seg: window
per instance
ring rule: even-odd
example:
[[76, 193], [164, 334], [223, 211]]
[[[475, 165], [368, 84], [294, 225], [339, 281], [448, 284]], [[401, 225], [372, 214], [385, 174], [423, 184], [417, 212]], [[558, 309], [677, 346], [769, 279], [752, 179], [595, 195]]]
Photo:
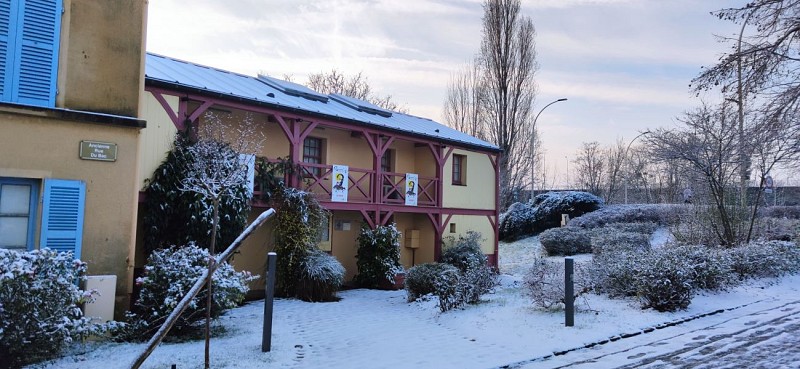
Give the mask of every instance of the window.
[[[322, 149], [323, 143], [321, 138], [308, 137], [304, 140], [303, 149], [303, 162], [307, 163], [316, 164], [323, 164]], [[307, 168], [306, 174], [312, 173], [314, 176], [319, 177], [321, 174], [321, 168]]]
[[387, 173], [393, 172], [392, 161], [392, 156], [393, 150], [387, 150], [381, 158], [381, 168], [382, 172]]
[[466, 156], [462, 155], [454, 154], [452, 162], [452, 185], [466, 185]]
[[[394, 191], [393, 182], [397, 178], [394, 176], [390, 176], [388, 180], [384, 176], [383, 185], [383, 191], [384, 195], [388, 195], [388, 199], [400, 199], [401, 197], [400, 193], [395, 190]], [[381, 158], [381, 171], [385, 174], [394, 172], [393, 161], [394, 154], [394, 150], [387, 150]]]
[[0, 101], [51, 107], [55, 105], [56, 82], [62, 5], [60, 0], [0, 0]]
[[[73, 252], [75, 258], [80, 258], [85, 202], [85, 182], [71, 180], [45, 179], [41, 198], [42, 212], [39, 247], [51, 249], [62, 252]], [[24, 250], [34, 249], [34, 236], [36, 228], [37, 208], [39, 197], [40, 180], [9, 178], [0, 178], [0, 248], [10, 248]]]
[[0, 178], [0, 248], [27, 250], [33, 249], [36, 217], [36, 209], [39, 188], [38, 181], [25, 179]]

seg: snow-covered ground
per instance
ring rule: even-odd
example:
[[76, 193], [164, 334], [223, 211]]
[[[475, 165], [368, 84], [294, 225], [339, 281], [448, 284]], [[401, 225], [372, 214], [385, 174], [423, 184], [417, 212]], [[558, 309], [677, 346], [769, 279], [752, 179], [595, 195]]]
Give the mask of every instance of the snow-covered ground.
[[[251, 302], [228, 313], [218, 321], [225, 329], [221, 336], [213, 338], [211, 346], [211, 365], [215, 368], [493, 368], [509, 365], [537, 368], [563, 365], [573, 357], [577, 360], [593, 354], [591, 350], [578, 350], [559, 357], [557, 363], [539, 359], [555, 352], [569, 350], [623, 335], [640, 332], [664, 323], [686, 321], [683, 326], [710, 319], [722, 319], [757, 303], [764, 319], [782, 312], [769, 306], [782, 306], [799, 296], [800, 276], [752, 283], [724, 293], [696, 296], [687, 310], [674, 313], [662, 313], [640, 310], [636, 301], [613, 300], [591, 294], [576, 314], [574, 327], [565, 327], [563, 312], [543, 311], [534, 307], [521, 290], [519, 282], [528, 262], [541, 251], [536, 237], [500, 246], [500, 262], [503, 273], [500, 286], [481, 303], [464, 309], [440, 313], [434, 300], [407, 303], [404, 291], [349, 290], [340, 293], [341, 301], [330, 303], [310, 303], [285, 299], [275, 300], [272, 352], [261, 353], [263, 302]], [[100, 342], [90, 342], [71, 347], [67, 356], [41, 366], [49, 368], [126, 368], [144, 345]], [[144, 368], [169, 368], [173, 363], [179, 368], [201, 368], [203, 364], [203, 341], [161, 344], [145, 363]], [[629, 355], [606, 355], [600, 365], [583, 367], [611, 367], [630, 364]], [[651, 337], [674, 328], [667, 328], [621, 340], [631, 342], [639, 337]], [[663, 237], [655, 237], [654, 243], [663, 242]], [[729, 310], [701, 317], [721, 309]]]

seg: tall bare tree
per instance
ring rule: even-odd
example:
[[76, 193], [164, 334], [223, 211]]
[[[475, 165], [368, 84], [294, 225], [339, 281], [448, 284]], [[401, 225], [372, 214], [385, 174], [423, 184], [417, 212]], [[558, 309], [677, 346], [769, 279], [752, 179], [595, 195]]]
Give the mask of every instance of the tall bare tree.
[[621, 187], [624, 175], [624, 167], [627, 157], [627, 147], [622, 139], [619, 139], [615, 144], [607, 148], [605, 154], [606, 181], [604, 191], [604, 199], [607, 204], [612, 203], [614, 198]]
[[336, 93], [366, 101], [388, 110], [397, 111], [407, 113], [407, 109], [394, 101], [391, 95], [382, 96], [375, 93], [372, 89], [368, 79], [362, 72], [352, 75], [347, 75], [334, 68], [329, 72], [320, 72], [309, 75], [306, 85], [312, 89], [324, 94]]
[[485, 99], [485, 90], [483, 85], [480, 61], [476, 60], [466, 65], [460, 70], [452, 75], [448, 84], [447, 95], [444, 105], [443, 110], [445, 124], [457, 130], [485, 140], [485, 117], [484, 110], [482, 105]]
[[474, 62], [452, 76], [448, 88], [448, 94], [444, 104], [445, 123], [456, 129], [494, 143], [503, 151], [500, 162], [500, 195], [501, 207], [506, 208], [514, 201], [521, 190], [535, 180], [530, 174], [532, 159], [535, 164], [541, 161], [541, 152], [531, 155], [531, 140], [537, 140], [533, 131], [533, 106], [537, 92], [535, 78], [538, 68], [535, 45], [535, 29], [531, 19], [521, 13], [520, 0], [485, 0], [483, 4], [484, 13], [480, 53]]
[[575, 169], [578, 185], [587, 191], [598, 196], [603, 196], [603, 187], [606, 177], [606, 158], [605, 153], [598, 142], [584, 142], [578, 152], [576, 157], [573, 161], [576, 167]]

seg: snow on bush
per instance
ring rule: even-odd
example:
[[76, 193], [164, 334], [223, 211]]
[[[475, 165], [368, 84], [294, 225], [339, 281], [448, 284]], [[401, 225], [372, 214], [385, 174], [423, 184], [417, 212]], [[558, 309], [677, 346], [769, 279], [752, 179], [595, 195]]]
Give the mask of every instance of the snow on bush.
[[611, 205], [605, 206], [597, 210], [572, 219], [569, 224], [571, 226], [587, 228], [596, 228], [612, 223], [634, 223], [651, 222], [661, 226], [665, 226], [673, 223], [678, 219], [680, 215], [687, 211], [687, 206], [678, 204], [633, 204], [629, 205]]
[[591, 246], [595, 255], [607, 254], [611, 257], [617, 253], [640, 251], [645, 251], [650, 249], [649, 236], [641, 233], [637, 233], [620, 231], [616, 228], [609, 227], [595, 228], [591, 233]]
[[313, 302], [336, 301], [336, 293], [341, 287], [344, 281], [345, 269], [336, 258], [318, 249], [313, 249], [306, 257], [303, 263], [297, 287], [297, 297], [303, 300]]
[[376, 288], [385, 283], [393, 283], [395, 276], [404, 271], [399, 261], [400, 257], [400, 240], [401, 234], [394, 223], [387, 226], [378, 226], [374, 229], [363, 226], [357, 239], [359, 245], [356, 253], [358, 273], [355, 278], [356, 282], [367, 288]]
[[578, 254], [584, 254], [592, 252], [591, 238], [589, 232], [583, 228], [573, 227], [560, 227], [546, 230], [539, 235], [539, 240], [542, 246], [545, 250], [548, 256], [568, 256]]
[[464, 235], [457, 238], [450, 236], [444, 238], [443, 243], [445, 246], [441, 256], [441, 262], [453, 265], [463, 272], [469, 269], [487, 265], [487, 258], [480, 248], [480, 244], [483, 240], [481, 233], [474, 231], [469, 231]]
[[735, 284], [736, 281], [733, 274], [732, 265], [733, 261], [729, 252], [723, 249], [713, 248], [701, 245], [683, 245], [685, 246], [666, 247], [663, 252], [668, 252], [673, 254], [675, 258], [687, 261], [691, 269], [691, 281], [692, 287], [699, 290], [718, 291], [723, 290]]
[[443, 274], [449, 274], [451, 270], [457, 272], [459, 271], [455, 266], [443, 263], [426, 263], [413, 266], [407, 271], [405, 281], [405, 290], [407, 294], [407, 298], [408, 302], [412, 302], [428, 294], [434, 294], [438, 291], [436, 281], [439, 276]]
[[731, 253], [732, 263], [731, 267], [740, 279], [772, 277], [777, 277], [792, 273], [796, 273], [800, 271], [800, 249], [794, 242], [776, 241], [763, 242], [759, 241], [730, 249]]
[[[129, 312], [127, 318], [127, 326], [117, 332], [117, 339], [128, 341], [139, 341], [148, 339], [160, 326], [207, 268], [211, 255], [191, 242], [189, 245], [154, 251], [145, 266], [145, 275], [136, 282], [142, 286], [133, 312]], [[258, 277], [246, 272], [236, 272], [229, 263], [219, 264], [212, 276], [212, 302], [211, 315], [215, 318], [242, 302], [248, 290], [248, 283]], [[205, 319], [205, 310], [207, 298], [207, 289], [203, 289], [191, 302], [170, 331], [170, 335], [179, 336], [195, 333], [196, 327], [195, 322]]]
[[694, 290], [692, 285], [693, 271], [690, 261], [682, 258], [680, 254], [667, 249], [660, 249], [650, 253], [650, 257], [636, 269], [635, 282], [636, 293], [640, 300], [642, 309], [651, 308], [661, 312], [671, 312], [687, 308], [690, 303]]
[[796, 206], [771, 206], [761, 207], [757, 210], [760, 217], [771, 218], [799, 219], [800, 219], [800, 206], [794, 205]]
[[[565, 267], [563, 262], [558, 262], [540, 258], [534, 261], [531, 267], [524, 277], [523, 282], [524, 293], [531, 298], [535, 305], [545, 309], [564, 309], [565, 305]], [[573, 275], [575, 298], [585, 294], [591, 292], [594, 288], [590, 269], [586, 263], [574, 263]]]
[[635, 250], [620, 249], [603, 253], [595, 253], [593, 257], [592, 272], [595, 286], [598, 292], [604, 293], [612, 297], [629, 297], [636, 296], [636, 285], [638, 274], [642, 264], [647, 262], [647, 253], [642, 250]]
[[88, 318], [84, 317], [79, 305], [91, 301], [94, 291], [81, 291], [77, 286], [77, 282], [85, 279], [86, 264], [73, 258], [72, 253], [60, 253], [47, 249], [24, 252], [0, 248], [0, 368], [17, 367], [58, 355], [66, 344], [91, 334], [101, 333], [108, 325], [93, 325]]
[[537, 195], [531, 203], [513, 203], [506, 212], [501, 215], [499, 228], [501, 240], [512, 241], [527, 236], [536, 234], [548, 229], [560, 226], [562, 214], [567, 214], [572, 218], [597, 210], [603, 203], [602, 199], [590, 193], [574, 191], [565, 191], [561, 192], [553, 192]]

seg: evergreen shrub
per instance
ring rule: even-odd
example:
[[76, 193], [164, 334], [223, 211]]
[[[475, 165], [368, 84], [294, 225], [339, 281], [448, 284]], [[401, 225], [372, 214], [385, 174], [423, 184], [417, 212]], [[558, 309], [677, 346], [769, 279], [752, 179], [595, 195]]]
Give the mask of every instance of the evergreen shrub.
[[[134, 311], [128, 313], [126, 327], [117, 331], [117, 339], [124, 341], [137, 341], [146, 340], [159, 329], [161, 325], [206, 270], [211, 256], [207, 250], [192, 243], [188, 245], [159, 250], [152, 253], [147, 262], [144, 275], [135, 282], [141, 286], [140, 293], [134, 307]], [[217, 266], [212, 276], [212, 302], [211, 315], [215, 318], [241, 303], [249, 289], [248, 283], [258, 277], [246, 272], [236, 272], [230, 264], [224, 263]], [[184, 336], [196, 334], [199, 328], [195, 323], [204, 320], [208, 291], [204, 288], [191, 302], [169, 332], [170, 336]]]
[[407, 295], [408, 302], [412, 302], [428, 294], [436, 294], [437, 288], [436, 280], [443, 274], [449, 274], [451, 270], [458, 271], [458, 269], [450, 264], [440, 263], [427, 263], [414, 266], [407, 271], [405, 281], [405, 288]]
[[358, 248], [356, 255], [358, 272], [354, 280], [361, 286], [367, 288], [377, 288], [386, 283], [393, 284], [395, 276], [403, 271], [400, 261], [400, 240], [401, 234], [393, 223], [387, 226], [377, 226], [374, 230], [365, 225], [361, 229], [357, 240]]
[[546, 230], [539, 235], [539, 240], [542, 246], [545, 250], [548, 256], [568, 256], [578, 254], [592, 253], [591, 238], [587, 230], [575, 227], [560, 227]]
[[85, 279], [86, 264], [73, 258], [72, 253], [60, 253], [47, 249], [29, 251], [25, 252], [0, 248], [0, 368], [16, 368], [28, 364], [54, 357], [60, 353], [66, 344], [91, 334], [99, 334], [109, 326], [92, 324], [89, 318], [83, 316], [80, 306], [92, 300], [93, 291], [81, 291], [75, 283]]
[[800, 249], [797, 244], [792, 242], [778, 241], [769, 241], [765, 242], [759, 241], [730, 249], [732, 262], [731, 268], [741, 280], [753, 278], [779, 277], [788, 274], [800, 272]]

